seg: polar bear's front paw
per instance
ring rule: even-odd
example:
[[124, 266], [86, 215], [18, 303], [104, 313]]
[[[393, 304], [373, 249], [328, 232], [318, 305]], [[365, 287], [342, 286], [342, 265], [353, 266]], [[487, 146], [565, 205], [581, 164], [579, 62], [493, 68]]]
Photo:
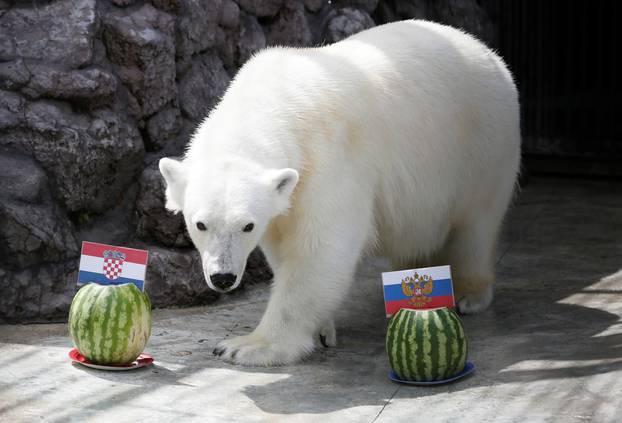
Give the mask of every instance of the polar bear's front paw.
[[248, 366], [276, 366], [294, 363], [302, 358], [313, 350], [313, 344], [311, 341], [295, 343], [290, 339], [285, 343], [281, 343], [277, 341], [269, 340], [252, 332], [251, 334], [221, 341], [212, 352], [227, 361], [237, 364]]
[[463, 314], [473, 314], [481, 312], [488, 308], [492, 301], [493, 297], [493, 288], [491, 284], [490, 286], [480, 293], [476, 294], [468, 294], [461, 298], [458, 302], [458, 310]]

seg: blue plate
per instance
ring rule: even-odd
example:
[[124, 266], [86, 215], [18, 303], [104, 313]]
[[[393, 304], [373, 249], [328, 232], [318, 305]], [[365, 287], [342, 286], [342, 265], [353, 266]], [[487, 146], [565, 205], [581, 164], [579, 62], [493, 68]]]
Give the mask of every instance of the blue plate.
[[438, 385], [449, 383], [455, 381], [464, 377], [472, 373], [475, 369], [473, 363], [467, 361], [465, 367], [461, 372], [450, 378], [444, 380], [432, 381], [419, 381], [403, 380], [398, 377], [392, 370], [389, 373], [389, 378], [393, 381], [406, 384], [413, 385], [425, 386]]

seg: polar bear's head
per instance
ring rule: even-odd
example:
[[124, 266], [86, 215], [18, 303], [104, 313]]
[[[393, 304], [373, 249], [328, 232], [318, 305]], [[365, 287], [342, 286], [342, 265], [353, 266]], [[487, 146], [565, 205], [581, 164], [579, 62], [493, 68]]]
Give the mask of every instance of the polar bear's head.
[[208, 287], [220, 292], [230, 291], [239, 285], [250, 253], [258, 244], [271, 219], [286, 212], [289, 207], [291, 194], [298, 181], [298, 172], [293, 169], [267, 169], [251, 161], [236, 158], [198, 163], [162, 158], [159, 163], [159, 168], [166, 182], [166, 208], [176, 213], [182, 212], [190, 237], [201, 255], [204, 274]]

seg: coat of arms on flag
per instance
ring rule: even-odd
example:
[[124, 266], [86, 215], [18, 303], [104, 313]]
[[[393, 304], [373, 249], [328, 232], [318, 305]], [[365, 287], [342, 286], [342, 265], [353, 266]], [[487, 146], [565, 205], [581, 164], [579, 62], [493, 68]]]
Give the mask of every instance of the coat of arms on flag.
[[386, 314], [388, 318], [402, 308], [419, 309], [425, 309], [442, 307], [455, 308], [450, 266], [441, 266], [425, 268], [382, 273]]
[[105, 250], [103, 253], [104, 260], [103, 271], [106, 278], [113, 280], [117, 279], [121, 274], [123, 266], [123, 263], [126, 257], [126, 255], [121, 252], [117, 251]]
[[78, 285], [92, 282], [105, 285], [110, 284], [119, 285], [127, 283], [134, 283], [139, 289], [143, 290], [148, 256], [148, 252], [145, 250], [134, 249], [109, 245], [94, 243], [86, 241], [82, 243], [82, 250], [78, 280]]

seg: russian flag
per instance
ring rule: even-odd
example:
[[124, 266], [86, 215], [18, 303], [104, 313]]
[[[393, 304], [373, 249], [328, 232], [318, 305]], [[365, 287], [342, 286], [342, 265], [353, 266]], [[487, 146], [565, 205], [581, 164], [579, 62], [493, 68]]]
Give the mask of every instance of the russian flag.
[[382, 273], [386, 314], [388, 318], [402, 308], [417, 309], [426, 309], [444, 307], [451, 308], [455, 307], [450, 266], [443, 266], [423, 268]]
[[88, 283], [93, 282], [104, 285], [119, 285], [129, 283], [134, 283], [139, 289], [144, 290], [144, 285], [147, 261], [148, 261], [148, 251], [96, 243], [88, 242], [82, 242], [82, 248], [78, 279], [78, 286]]

